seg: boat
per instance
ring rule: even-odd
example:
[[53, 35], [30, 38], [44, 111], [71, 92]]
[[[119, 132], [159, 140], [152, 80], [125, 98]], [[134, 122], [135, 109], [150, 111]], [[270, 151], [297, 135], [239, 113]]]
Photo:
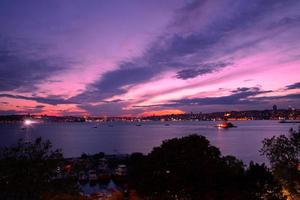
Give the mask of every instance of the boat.
[[232, 123], [230, 122], [225, 122], [227, 121], [224, 122], [221, 124], [216, 125], [216, 127], [221, 128], [229, 128], [238, 127], [236, 126]]
[[166, 125], [165, 123], [165, 126], [169, 126], [171, 125], [167, 123]]
[[136, 126], [143, 126], [140, 124], [136, 124]]

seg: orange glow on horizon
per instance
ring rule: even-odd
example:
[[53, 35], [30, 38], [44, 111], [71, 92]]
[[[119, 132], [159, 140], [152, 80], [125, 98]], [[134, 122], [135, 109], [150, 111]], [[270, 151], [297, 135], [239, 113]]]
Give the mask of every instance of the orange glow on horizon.
[[144, 112], [140, 115], [144, 117], [149, 116], [154, 116], [152, 115], [159, 116], [165, 115], [178, 114], [184, 114], [185, 112], [181, 110], [177, 109], [168, 109], [170, 110], [166, 110], [150, 111]]

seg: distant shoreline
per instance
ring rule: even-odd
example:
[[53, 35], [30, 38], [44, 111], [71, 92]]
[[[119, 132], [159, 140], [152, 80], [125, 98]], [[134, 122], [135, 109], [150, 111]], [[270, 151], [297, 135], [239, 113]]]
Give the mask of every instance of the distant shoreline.
[[232, 121], [255, 120], [300, 120], [300, 109], [280, 109], [276, 110], [257, 110], [235, 111], [228, 111], [220, 112], [204, 113], [200, 112], [196, 113], [190, 112], [192, 113], [179, 114], [163, 115], [155, 116], [157, 115], [149, 116], [134, 117], [126, 116], [118, 116], [114, 117], [98, 116], [59, 116], [37, 115], [29, 115], [31, 114], [23, 115], [4, 115], [0, 116], [0, 122], [18, 122], [23, 121], [28, 118], [37, 120], [41, 120], [45, 122], [101, 122], [124, 121], [134, 122], [147, 121], [216, 121], [227, 120]]

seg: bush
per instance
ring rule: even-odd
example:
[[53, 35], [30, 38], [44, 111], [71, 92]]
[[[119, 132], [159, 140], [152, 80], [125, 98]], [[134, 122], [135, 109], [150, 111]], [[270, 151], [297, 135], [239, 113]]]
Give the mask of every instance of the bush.
[[55, 194], [60, 193], [69, 193], [78, 194], [78, 189], [76, 183], [72, 178], [56, 179], [57, 172], [56, 171], [57, 168], [63, 160], [63, 156], [60, 150], [52, 150], [52, 144], [48, 141], [43, 141], [40, 137], [33, 142], [33, 143], [20, 140], [16, 146], [0, 149], [0, 193], [1, 199], [40, 199], [44, 192]]
[[263, 147], [260, 152], [267, 157], [271, 165], [271, 167], [275, 177], [278, 179], [289, 192], [295, 195], [300, 195], [300, 172], [299, 168], [300, 160], [300, 132], [298, 132], [291, 130], [289, 136], [282, 135], [263, 140]]
[[264, 165], [250, 164], [249, 168], [245, 169], [243, 162], [232, 156], [222, 156], [218, 148], [212, 146], [204, 136], [190, 135], [190, 136], [168, 140], [164, 141], [160, 147], [154, 148], [152, 152], [146, 156], [141, 154], [132, 154], [129, 160], [129, 176], [130, 186], [138, 191], [141, 196], [153, 199], [220, 199], [224, 200], [245, 199], [260, 199], [263, 197], [266, 199], [275, 199], [268, 193], [274, 193], [274, 196], [281, 198], [281, 188], [274, 180], [272, 175]]

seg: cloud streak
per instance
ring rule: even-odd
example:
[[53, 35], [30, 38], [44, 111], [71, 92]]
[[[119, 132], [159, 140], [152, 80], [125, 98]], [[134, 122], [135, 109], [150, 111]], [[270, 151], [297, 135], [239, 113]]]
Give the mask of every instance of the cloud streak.
[[220, 62], [218, 63], [209, 63], [201, 65], [194, 69], [185, 69], [178, 72], [177, 73], [176, 77], [179, 79], [187, 80], [188, 79], [194, 78], [201, 75], [205, 74], [212, 73], [227, 66], [231, 64], [232, 63], [228, 63]]
[[287, 89], [300, 89], [300, 82], [299, 82], [286, 86]]
[[58, 96], [39, 97], [29, 97], [20, 95], [4, 94], [0, 94], [0, 97], [5, 97], [9, 98], [18, 99], [26, 100], [35, 101], [39, 103], [49, 104], [50, 105], [67, 104], [76, 104], [76, 103], [71, 101], [67, 99], [67, 100], [62, 98]]
[[141, 106], [136, 106], [136, 108], [159, 108], [163, 109], [172, 107], [181, 108], [208, 106], [222, 106], [225, 108], [227, 108], [223, 106], [238, 106], [236, 107], [242, 106], [251, 107], [255, 106], [259, 107], [264, 106], [269, 106], [273, 103], [279, 101], [279, 103], [286, 102], [291, 103], [292, 101], [295, 105], [300, 106], [299, 102], [300, 98], [300, 94], [293, 94], [269, 96], [260, 96], [266, 94], [272, 94], [274, 91], [264, 91], [257, 87], [248, 88], [244, 87], [242, 88], [238, 88], [235, 90], [231, 91], [231, 94], [222, 96], [211, 97], [195, 98], [185, 98], [171, 101], [165, 104], [160, 104]]
[[16, 90], [20, 92], [31, 92], [37, 89], [37, 85], [43, 82], [46, 82], [48, 78], [64, 72], [71, 64], [71, 62], [65, 59], [59, 57], [49, 56], [45, 55], [45, 51], [44, 47], [37, 45], [32, 44], [25, 40], [21, 39], [12, 39], [0, 37], [0, 91], [9, 91]]
[[260, 88], [256, 87], [248, 88], [244, 87], [242, 88], [236, 88], [238, 89], [232, 91], [232, 94], [224, 96], [214, 97], [194, 98], [188, 98], [171, 101], [171, 105], [181, 106], [184, 105], [184, 106], [189, 105], [229, 105], [250, 104], [255, 104], [259, 103], [255, 98], [256, 95], [269, 93], [272, 91], [262, 91]]

